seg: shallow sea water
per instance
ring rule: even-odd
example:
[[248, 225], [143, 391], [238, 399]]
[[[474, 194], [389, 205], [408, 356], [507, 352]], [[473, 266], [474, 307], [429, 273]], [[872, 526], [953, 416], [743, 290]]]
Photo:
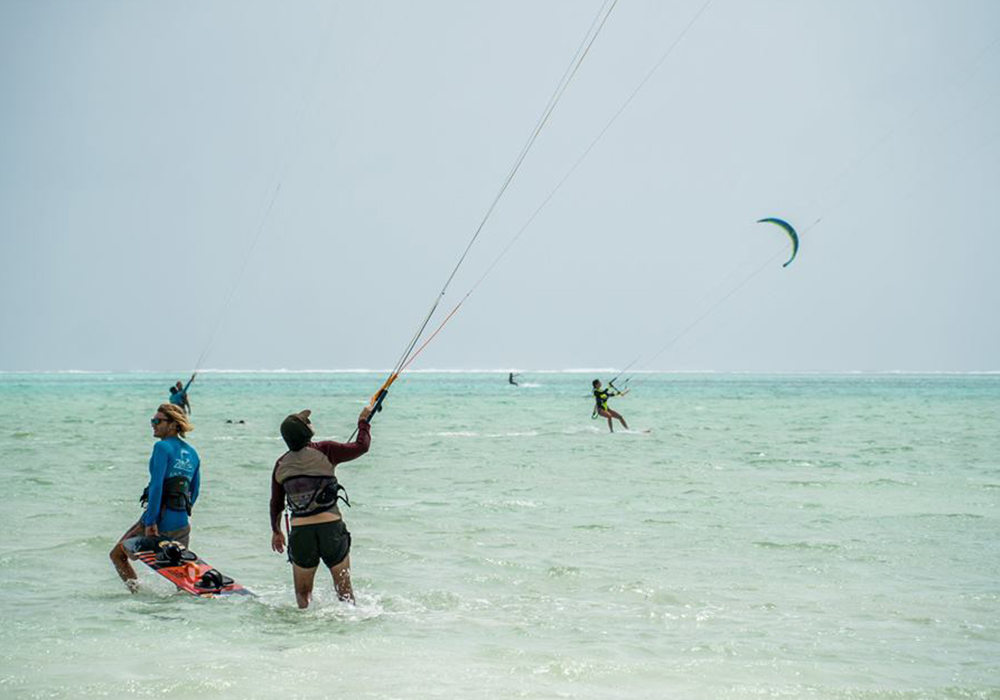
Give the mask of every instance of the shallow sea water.
[[612, 402], [635, 430], [609, 434], [603, 421], [591, 421], [590, 373], [525, 373], [522, 387], [508, 387], [505, 373], [413, 373], [400, 380], [374, 424], [372, 451], [337, 470], [354, 504], [344, 515], [353, 536], [354, 607], [336, 602], [328, 577], [319, 574], [315, 607], [302, 613], [295, 606], [288, 564], [269, 549], [269, 472], [283, 449], [276, 427], [286, 413], [310, 407], [320, 436], [344, 440], [382, 375], [363, 373], [205, 373], [192, 388], [195, 430], [189, 437], [202, 457], [203, 487], [193, 520], [192, 549], [260, 595], [255, 599], [193, 600], [139, 564], [141, 591], [131, 596], [117, 579], [106, 553], [137, 516], [152, 442], [148, 420], [176, 377], [156, 374], [0, 374], [0, 698], [163, 697], [202, 698], [735, 698], [1000, 698], [1000, 375], [643, 375], [630, 395]]

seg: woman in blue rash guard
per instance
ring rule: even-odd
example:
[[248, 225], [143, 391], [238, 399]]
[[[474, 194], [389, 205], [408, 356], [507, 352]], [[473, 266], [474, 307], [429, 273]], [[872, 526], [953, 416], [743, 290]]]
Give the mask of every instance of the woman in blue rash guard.
[[193, 428], [182, 408], [172, 404], [161, 404], [151, 421], [154, 437], [159, 439], [155, 445], [149, 462], [150, 482], [142, 497], [146, 504], [146, 510], [140, 519], [128, 529], [109, 554], [119, 575], [133, 593], [137, 586], [137, 576], [129, 561], [139, 551], [146, 548], [149, 538], [177, 541], [187, 547], [190, 539], [189, 514], [198, 497], [200, 482], [200, 460], [194, 448], [182, 439]]

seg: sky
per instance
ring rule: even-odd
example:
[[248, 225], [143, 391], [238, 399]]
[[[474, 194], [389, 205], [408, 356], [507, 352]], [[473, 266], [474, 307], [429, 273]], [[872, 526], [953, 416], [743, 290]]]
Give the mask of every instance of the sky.
[[[484, 215], [603, 3], [599, 0], [292, 2], [206, 0], [170, 3], [97, 0], [0, 0], [0, 371], [391, 368], [431, 306]], [[988, 0], [709, 0], [619, 0], [441, 301], [439, 320], [475, 285], [541, 204], [543, 208], [416, 362], [415, 369], [534, 369], [634, 367], [668, 371], [1000, 371], [1000, 3]], [[789, 241], [762, 217], [783, 217], [798, 228], [802, 247], [788, 268]], [[554, 195], [554, 189], [664, 55], [664, 60]]]

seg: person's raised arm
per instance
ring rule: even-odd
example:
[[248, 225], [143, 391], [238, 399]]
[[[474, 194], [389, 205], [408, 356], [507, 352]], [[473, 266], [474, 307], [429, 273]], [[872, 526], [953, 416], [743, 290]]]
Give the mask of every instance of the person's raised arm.
[[195, 471], [191, 481], [191, 492], [190, 490], [191, 505], [194, 505], [200, 492], [200, 466]]
[[370, 446], [371, 439], [369, 418], [371, 413], [370, 408], [365, 406], [359, 415], [356, 441], [344, 443], [325, 441], [314, 443], [315, 447], [325, 454], [330, 461], [335, 464], [350, 461], [366, 453]]

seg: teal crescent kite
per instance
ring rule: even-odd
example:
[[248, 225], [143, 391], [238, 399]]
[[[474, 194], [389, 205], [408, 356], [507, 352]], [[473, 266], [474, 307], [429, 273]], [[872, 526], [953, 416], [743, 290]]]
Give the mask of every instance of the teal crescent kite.
[[783, 267], [787, 267], [795, 258], [799, 245], [798, 235], [793, 226], [781, 219], [777, 218], [764, 218], [757, 221], [757, 223], [771, 223], [777, 225], [785, 231], [791, 239], [792, 249], [791, 256], [788, 261], [783, 264]]

